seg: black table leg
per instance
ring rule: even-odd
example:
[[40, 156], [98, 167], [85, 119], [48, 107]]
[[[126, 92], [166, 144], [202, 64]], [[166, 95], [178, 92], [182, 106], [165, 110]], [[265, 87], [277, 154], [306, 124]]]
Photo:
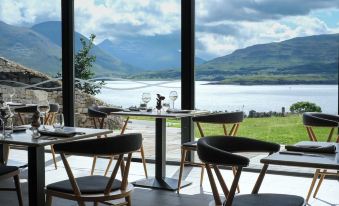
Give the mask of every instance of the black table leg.
[[6, 165], [7, 163], [8, 154], [9, 150], [9, 145], [7, 144], [0, 144], [0, 165]]
[[29, 206], [44, 206], [45, 204], [45, 196], [44, 192], [45, 182], [45, 163], [44, 148], [43, 146], [39, 146], [37, 147], [28, 147], [28, 186], [29, 202]]
[[[136, 186], [149, 188], [169, 190], [174, 191], [178, 189], [177, 184], [178, 186], [178, 181], [177, 179], [169, 178], [166, 177], [166, 119], [164, 118], [156, 118], [155, 128], [156, 132], [155, 139], [155, 156], [156, 154], [155, 161], [155, 177], [153, 178], [143, 179], [132, 183]], [[182, 187], [184, 187], [190, 184], [192, 184], [188, 182], [182, 181]]]

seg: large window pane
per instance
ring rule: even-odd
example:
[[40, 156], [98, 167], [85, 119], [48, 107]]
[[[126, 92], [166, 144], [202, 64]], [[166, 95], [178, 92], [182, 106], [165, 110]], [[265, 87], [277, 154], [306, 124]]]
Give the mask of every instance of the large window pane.
[[[246, 118], [239, 130], [239, 135], [247, 136], [272, 141], [283, 144], [291, 144], [303, 140], [309, 140], [302, 123], [301, 115], [291, 113], [290, 108], [294, 103], [301, 102], [313, 103], [320, 107], [322, 112], [338, 114], [338, 33], [339, 11], [337, 2], [333, 1], [328, 2], [318, 1], [301, 2], [271, 1], [235, 1], [231, 0], [219, 1], [207, 1], [197, 0], [196, 13], [196, 55], [207, 61], [201, 65], [197, 64], [196, 84], [197, 84], [196, 100], [198, 108], [214, 111], [230, 111], [243, 110], [247, 116], [256, 118]], [[211, 125], [208, 135], [216, 132]], [[319, 131], [326, 138], [325, 132]], [[294, 6], [302, 3], [302, 7]]]
[[[105, 84], [95, 95], [99, 100], [92, 104], [106, 104], [125, 108], [134, 107], [138, 108], [142, 102], [142, 93], [149, 93], [151, 98], [147, 105], [150, 109], [155, 109], [157, 93], [166, 97], [165, 101], [169, 101], [169, 95], [171, 91], [177, 91], [179, 97], [175, 102], [175, 107], [180, 108], [180, 73], [181, 68], [180, 37], [180, 0], [162, 1], [85, 1], [75, 0], [76, 45], [77, 51], [83, 49], [79, 39], [84, 37], [87, 44], [91, 33], [95, 35], [92, 47], [89, 54], [95, 56], [91, 69], [95, 74], [88, 79], [96, 78], [105, 80]], [[147, 158], [154, 158], [154, 120], [145, 118], [132, 118], [125, 132], [141, 132], [144, 136], [144, 144]], [[180, 139], [179, 128], [175, 128], [175, 132], [168, 132], [168, 138], [173, 140], [176, 144], [175, 149], [179, 149]], [[172, 148], [168, 153], [171, 159]], [[121, 128], [116, 128], [116, 135]], [[115, 121], [115, 117], [110, 117]], [[175, 156], [179, 156], [175, 151]]]

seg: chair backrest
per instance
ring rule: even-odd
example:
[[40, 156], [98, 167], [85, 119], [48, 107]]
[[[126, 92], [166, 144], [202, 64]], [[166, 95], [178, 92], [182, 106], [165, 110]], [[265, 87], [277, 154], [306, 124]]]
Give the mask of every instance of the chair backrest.
[[22, 115], [23, 114], [32, 114], [36, 112], [37, 112], [37, 106], [35, 105], [31, 105], [33, 106], [27, 106], [15, 108], [14, 111], [15, 112], [18, 114], [20, 121], [20, 122], [22, 125], [26, 124]]
[[272, 153], [276, 152], [280, 150], [280, 145], [275, 143], [266, 142], [254, 139], [243, 137], [231, 138], [227, 138], [228, 136], [210, 136], [208, 137], [200, 138], [198, 142], [198, 153], [200, 160], [206, 163], [217, 164], [232, 166], [237, 166], [246, 167], [249, 163], [249, 159], [245, 157], [232, 153], [243, 152], [263, 152]]
[[54, 123], [55, 119], [55, 114], [59, 112], [59, 104], [55, 103], [50, 103], [49, 106], [50, 106], [50, 110], [49, 110], [48, 114], [45, 119], [45, 124], [48, 125], [52, 125]]
[[117, 135], [117, 136], [98, 139], [92, 139], [80, 141], [66, 143], [58, 144], [54, 145], [54, 149], [56, 152], [76, 154], [91, 155], [117, 155], [124, 154], [139, 150], [141, 146], [142, 140], [141, 134], [137, 133], [130, 133], [132, 134]]
[[[193, 121], [196, 122], [201, 137], [204, 137], [205, 135], [201, 125], [201, 123], [217, 124], [221, 124], [223, 127], [224, 135], [234, 136], [236, 135], [240, 125], [244, 118], [244, 113], [242, 112], [232, 112], [228, 113], [216, 113], [205, 115], [197, 116], [192, 118]], [[226, 124], [231, 124], [232, 126], [229, 132], [227, 130]]]
[[[197, 148], [198, 155], [200, 159], [205, 165], [209, 178], [215, 200], [217, 205], [221, 205], [220, 197], [218, 197], [218, 193], [214, 178], [212, 172], [211, 167], [213, 167], [222, 189], [224, 194], [226, 198], [226, 201], [224, 205], [228, 206], [232, 205], [233, 200], [240, 177], [241, 173], [243, 167], [247, 167], [250, 161], [247, 157], [242, 156], [238, 154], [233, 154], [236, 152], [266, 152], [271, 154], [280, 150], [280, 144], [271, 143], [253, 139], [243, 137], [231, 138], [225, 138], [226, 136], [212, 136], [210, 137], [206, 137], [199, 139]], [[237, 169], [230, 191], [225, 183], [219, 170], [218, 165], [234, 166], [238, 168]], [[268, 165], [264, 165], [260, 173], [256, 183], [252, 191], [252, 194], [257, 194], [259, 190], [264, 177], [268, 167]]]
[[65, 154], [95, 155], [118, 155], [119, 157], [114, 168], [110, 178], [106, 185], [105, 194], [109, 194], [119, 169], [119, 167], [123, 165], [122, 163], [124, 155], [126, 154], [128, 155], [126, 163], [126, 167], [120, 169], [123, 171], [122, 177], [122, 181], [120, 189], [125, 190], [127, 186], [128, 182], [128, 175], [132, 157], [132, 153], [140, 149], [142, 144], [142, 135], [138, 133], [131, 134], [120, 135], [112, 137], [95, 139], [86, 140], [66, 143], [58, 144], [54, 145], [54, 151], [59, 152], [62, 159], [70, 181], [75, 194], [76, 195], [81, 195], [81, 193], [77, 183], [72, 172], [69, 164], [66, 158]]
[[[320, 127], [329, 128], [330, 130], [327, 140], [329, 142], [331, 141], [334, 133], [335, 129], [339, 127], [339, 116], [337, 115], [328, 114], [315, 112], [308, 112], [303, 114], [303, 123], [307, 131], [309, 137], [311, 141], [318, 141], [318, 139], [312, 127]], [[339, 142], [339, 137], [338, 135], [337, 142]]]

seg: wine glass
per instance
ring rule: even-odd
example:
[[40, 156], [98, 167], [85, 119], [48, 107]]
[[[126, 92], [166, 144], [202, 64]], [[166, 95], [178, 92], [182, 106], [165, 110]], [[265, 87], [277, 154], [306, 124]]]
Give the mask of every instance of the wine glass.
[[9, 86], [8, 91], [10, 98], [10, 102], [13, 102], [13, 96], [15, 95], [16, 91], [14, 87], [10, 87]]
[[55, 120], [54, 118], [53, 128], [56, 130], [62, 130], [64, 127], [64, 117], [62, 113], [59, 113], [55, 114]]
[[147, 108], [147, 103], [150, 102], [151, 98], [151, 94], [149, 93], [143, 93], [142, 96], [142, 100], [146, 105]]
[[169, 97], [173, 102], [173, 110], [174, 108], [174, 103], [175, 101], [178, 97], [178, 95], [176, 91], [171, 91], [169, 95]]
[[38, 101], [37, 108], [38, 112], [40, 113], [40, 117], [42, 117], [42, 119], [43, 129], [46, 130], [45, 123], [45, 118], [50, 109], [50, 106], [48, 100], [40, 100], [42, 101]]

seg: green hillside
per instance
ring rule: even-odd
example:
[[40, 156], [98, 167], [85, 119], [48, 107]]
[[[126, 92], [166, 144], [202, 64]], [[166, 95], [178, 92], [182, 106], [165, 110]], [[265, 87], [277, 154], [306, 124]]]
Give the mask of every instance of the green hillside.
[[61, 48], [51, 42], [46, 38], [39, 34], [29, 29], [18, 27], [12, 26], [4, 23], [0, 21], [0, 56], [4, 57], [11, 60], [19, 63], [25, 66], [50, 74], [54, 74], [61, 69], [61, 64], [60, 60], [61, 52]]
[[[119, 75], [128, 73], [136, 70], [136, 68], [130, 65], [123, 62], [107, 53], [97, 46], [95, 44], [90, 53], [96, 56], [96, 61], [93, 66], [95, 71], [96, 71], [97, 75], [102, 76], [109, 74], [114, 74]], [[42, 35], [61, 48], [61, 21], [49, 21], [38, 24], [34, 25], [31, 29]], [[80, 38], [84, 38], [88, 43], [89, 39], [76, 31], [74, 35], [75, 41], [75, 50], [78, 51], [82, 48]]]
[[246, 48], [237, 50], [231, 54], [221, 57], [215, 59], [205, 63], [197, 68], [198, 78], [206, 80], [217, 80], [221, 83], [254, 84], [270, 84], [274, 83], [285, 84], [297, 83], [335, 84], [338, 82], [338, 62], [339, 34], [321, 35], [305, 37], [300, 37], [288, 40], [282, 42], [265, 44], [251, 46]]

